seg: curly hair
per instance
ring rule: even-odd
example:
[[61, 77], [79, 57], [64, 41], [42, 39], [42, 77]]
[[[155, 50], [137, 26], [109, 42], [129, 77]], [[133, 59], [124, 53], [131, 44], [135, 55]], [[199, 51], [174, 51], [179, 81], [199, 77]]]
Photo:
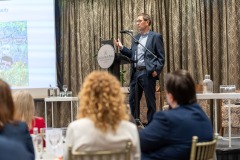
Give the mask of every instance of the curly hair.
[[78, 118], [87, 118], [91, 119], [94, 123], [96, 128], [100, 129], [101, 131], [105, 133], [109, 130], [115, 132], [121, 120], [129, 120], [129, 115], [127, 112], [126, 105], [124, 102], [125, 97], [121, 90], [120, 86], [120, 82], [112, 75], [107, 72], [103, 71], [94, 71], [86, 77], [81, 90], [78, 95], [80, 100], [78, 114]]

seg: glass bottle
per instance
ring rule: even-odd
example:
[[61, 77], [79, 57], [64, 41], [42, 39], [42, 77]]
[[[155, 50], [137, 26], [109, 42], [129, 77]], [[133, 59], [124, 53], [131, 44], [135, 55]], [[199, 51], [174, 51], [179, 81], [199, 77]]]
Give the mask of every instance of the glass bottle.
[[205, 75], [205, 79], [203, 81], [203, 94], [213, 93], [213, 82], [210, 78], [210, 75]]
[[58, 97], [60, 95], [60, 91], [58, 87], [58, 85], [56, 85], [56, 87], [54, 89], [54, 96]]
[[39, 128], [35, 127], [33, 129], [33, 142], [35, 153], [36, 159], [40, 159], [42, 158], [43, 148], [43, 140], [41, 135], [39, 134], [38, 133], [38, 129]]
[[54, 90], [51, 85], [50, 83], [48, 90], [48, 95], [49, 97], [53, 97], [54, 95]]

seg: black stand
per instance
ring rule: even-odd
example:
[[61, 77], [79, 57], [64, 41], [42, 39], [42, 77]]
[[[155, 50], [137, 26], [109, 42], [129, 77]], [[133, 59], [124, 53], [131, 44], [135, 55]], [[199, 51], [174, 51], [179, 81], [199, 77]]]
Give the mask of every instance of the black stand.
[[119, 81], [120, 79], [120, 68], [121, 64], [127, 64], [132, 63], [132, 60], [131, 60], [127, 57], [119, 53], [115, 53], [115, 58], [113, 63], [108, 70], [108, 71], [118, 78]]

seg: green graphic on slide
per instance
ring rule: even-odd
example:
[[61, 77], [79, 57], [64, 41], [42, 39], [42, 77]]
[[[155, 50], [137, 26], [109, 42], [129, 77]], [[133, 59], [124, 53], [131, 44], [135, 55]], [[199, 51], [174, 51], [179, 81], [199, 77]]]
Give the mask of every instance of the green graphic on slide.
[[13, 21], [11, 22], [0, 22], [0, 78], [8, 82], [10, 86], [14, 87], [27, 86], [29, 85], [29, 80], [28, 59], [28, 49], [27, 28], [27, 21]]

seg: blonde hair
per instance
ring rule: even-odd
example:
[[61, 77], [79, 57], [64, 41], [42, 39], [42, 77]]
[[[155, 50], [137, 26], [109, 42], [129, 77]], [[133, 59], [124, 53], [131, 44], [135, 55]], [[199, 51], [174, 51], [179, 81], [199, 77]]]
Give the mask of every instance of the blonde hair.
[[32, 127], [32, 122], [34, 115], [35, 110], [34, 105], [33, 97], [32, 96], [28, 91], [20, 90], [21, 91], [16, 91], [13, 96], [13, 99], [15, 107], [15, 112], [14, 117], [16, 120], [20, 120], [23, 121], [27, 123], [30, 130]]
[[78, 113], [79, 117], [77, 118], [84, 118], [86, 117], [90, 119], [94, 122], [96, 128], [100, 129], [102, 132], [106, 133], [109, 129], [115, 132], [121, 120], [129, 120], [129, 115], [128, 115], [124, 101], [125, 98], [123, 93], [121, 92], [120, 83], [115, 77], [107, 72], [103, 71], [94, 71], [88, 75], [85, 79], [82, 89], [78, 95], [80, 100]]

